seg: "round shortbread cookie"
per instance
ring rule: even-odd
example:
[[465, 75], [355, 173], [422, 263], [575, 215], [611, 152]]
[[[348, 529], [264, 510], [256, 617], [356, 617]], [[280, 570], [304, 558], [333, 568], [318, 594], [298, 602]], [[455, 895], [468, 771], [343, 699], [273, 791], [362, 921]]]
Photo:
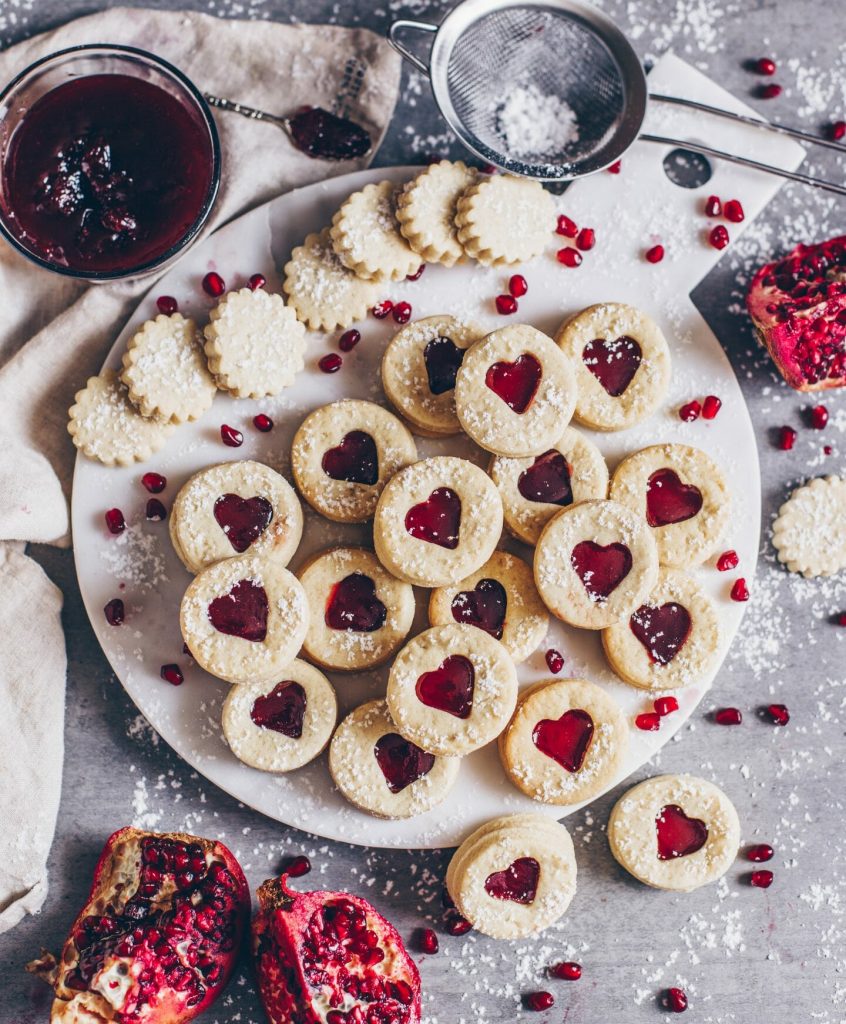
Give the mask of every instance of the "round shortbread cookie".
[[501, 494], [506, 527], [520, 540], [535, 546], [545, 524], [563, 508], [582, 501], [607, 498], [609, 475], [603, 456], [595, 444], [572, 427], [568, 427], [555, 444], [542, 454], [525, 458], [493, 457], [487, 470]]
[[846, 481], [836, 476], [815, 479], [793, 491], [790, 497], [781, 507], [773, 526], [773, 542], [779, 559], [792, 572], [802, 573], [807, 578], [832, 575], [846, 568]]
[[242, 762], [261, 771], [283, 773], [302, 767], [320, 754], [329, 742], [337, 720], [337, 702], [334, 689], [322, 672], [302, 660], [295, 659], [283, 671], [281, 681], [274, 683], [247, 683], [232, 687], [224, 703], [222, 713], [222, 729], [229, 747]]
[[75, 394], [75, 401], [69, 410], [68, 431], [72, 437], [74, 445], [88, 457], [109, 466], [127, 466], [146, 460], [163, 447], [173, 430], [171, 424], [143, 417], [131, 402], [126, 389], [112, 370], [103, 370], [99, 376], [89, 378], [84, 388]]
[[386, 694], [389, 711], [401, 734], [431, 753], [448, 757], [464, 755], [486, 744], [501, 732], [514, 710], [517, 697], [517, 677], [514, 663], [503, 646], [483, 631], [468, 625], [451, 624], [426, 630], [408, 643], [397, 656], [390, 670]]
[[700, 681], [713, 668], [718, 652], [720, 635], [718, 615], [714, 604], [694, 577], [677, 570], [662, 569], [655, 587], [628, 619], [602, 630], [602, 643], [611, 668], [627, 683], [648, 690], [663, 690], [680, 688]]
[[130, 400], [143, 416], [177, 424], [198, 419], [212, 404], [217, 388], [206, 361], [202, 346], [202, 338], [194, 321], [175, 313], [169, 316], [161, 315], [144, 323], [128, 343], [122, 359], [121, 381], [127, 388]]
[[479, 329], [445, 314], [409, 323], [398, 331], [390, 341], [384, 353], [381, 366], [382, 384], [388, 399], [411, 426], [428, 436], [459, 434], [461, 427], [455, 409], [455, 379], [466, 350], [484, 335]]
[[414, 251], [401, 233], [395, 210], [396, 185], [387, 180], [376, 184], [371, 184], [349, 196], [334, 216], [330, 233], [334, 250], [341, 262], [359, 277], [366, 280], [403, 280], [417, 271], [421, 262], [420, 255]]
[[286, 305], [281, 296], [259, 289], [244, 288], [226, 294], [210, 312], [210, 321], [204, 329], [205, 349], [210, 369], [221, 388], [240, 398], [258, 398], [275, 395], [293, 383], [296, 375], [304, 367], [305, 329], [293, 309]]
[[488, 476], [474, 464], [453, 456], [437, 456], [407, 466], [390, 480], [381, 495], [375, 511], [373, 534], [376, 553], [383, 565], [395, 576], [417, 586], [438, 587], [465, 578], [485, 563], [494, 551], [502, 530], [502, 504], [496, 489]]
[[588, 308], [563, 323], [556, 336], [556, 341], [572, 363], [578, 384], [578, 394], [574, 416], [577, 421], [599, 431], [615, 431], [628, 428], [646, 419], [658, 408], [668, 389], [671, 369], [669, 347], [658, 325], [645, 313], [631, 306], [619, 303], [601, 303]]
[[371, 402], [356, 400], [343, 400], [316, 409], [306, 417], [294, 436], [291, 455], [292, 470], [296, 484], [305, 499], [316, 511], [335, 522], [364, 522], [373, 516], [379, 497], [388, 481], [400, 470], [417, 460], [416, 445], [411, 434], [399, 419], [382, 407]]
[[378, 817], [392, 819], [408, 818], [426, 812], [444, 800], [455, 783], [460, 767], [460, 758], [435, 757], [399, 735], [383, 699], [362, 704], [343, 720], [332, 739], [329, 755], [329, 769], [335, 783], [346, 799], [361, 809]]
[[542, 599], [553, 614], [569, 624], [587, 629], [601, 629], [628, 618], [642, 603], [658, 580], [658, 557], [651, 531], [638, 515], [616, 501], [592, 500], [564, 509], [549, 521], [538, 540], [534, 561], [535, 582]]
[[345, 328], [366, 316], [369, 308], [380, 298], [379, 282], [363, 280], [341, 263], [332, 247], [329, 228], [317, 233], [309, 234], [302, 245], [293, 249], [289, 262], [285, 265], [282, 289], [287, 297], [287, 304], [295, 311], [297, 318], [311, 330], [331, 331], [337, 328]]
[[503, 551], [495, 551], [486, 563], [460, 582], [433, 590], [430, 596], [428, 615], [431, 626], [447, 625], [455, 622], [468, 624], [481, 629], [502, 643], [515, 662], [523, 661], [537, 648], [547, 633], [548, 615], [535, 586], [531, 567], [518, 557]]
[[274, 558], [246, 555], [223, 560], [201, 571], [187, 588], [180, 607], [180, 626], [183, 638], [195, 661], [208, 672], [231, 683], [245, 683], [279, 681], [288, 663], [294, 660], [308, 629], [308, 606], [305, 593], [299, 581]]
[[611, 811], [607, 831], [611, 852], [622, 867], [645, 884], [665, 890], [687, 892], [717, 880], [728, 870], [737, 855], [740, 839], [740, 826], [736, 810], [727, 796], [714, 783], [689, 775], [662, 775], [641, 782], [622, 796]]
[[479, 931], [494, 938], [507, 939], [527, 938], [554, 924], [566, 911], [575, 893], [576, 885], [576, 865], [572, 841], [565, 827], [541, 815], [524, 814], [497, 819], [471, 834], [454, 854], [447, 873], [447, 888], [459, 912]]
[[297, 575], [307, 595], [310, 613], [309, 629], [303, 644], [303, 651], [310, 660], [327, 669], [349, 671], [370, 668], [385, 661], [401, 646], [411, 627], [415, 611], [415, 602], [412, 586], [393, 577], [382, 567], [374, 553], [363, 548], [337, 547], [315, 554], [298, 570]]
[[626, 457], [618, 466], [611, 478], [609, 497], [631, 508], [648, 523], [656, 543], [661, 564], [675, 568], [684, 568], [701, 563], [717, 550], [728, 523], [730, 511], [730, 497], [723, 473], [711, 457], [697, 447], [675, 444], [664, 444], [645, 448]]
[[553, 198], [538, 181], [516, 176], [496, 174], [483, 178], [470, 186], [458, 200], [455, 220], [458, 240], [468, 255], [487, 266], [525, 262], [540, 254], [548, 243], [555, 227], [555, 206]]
[[273, 554], [281, 565], [286, 565], [298, 547], [303, 532], [303, 518], [300, 503], [291, 485], [275, 470], [259, 462], [246, 460], [210, 466], [193, 475], [182, 487], [174, 500], [169, 519], [170, 536], [177, 555], [190, 572], [195, 573], [221, 560], [249, 552], [255, 555]]
[[476, 443], [494, 454], [520, 457], [540, 454], [550, 448], [562, 435], [570, 420], [576, 399], [575, 380], [568, 361], [550, 338], [528, 325], [515, 325], [498, 329], [467, 350], [456, 378], [455, 395], [456, 412], [463, 428]]
[[465, 258], [464, 249], [457, 237], [455, 222], [458, 200], [469, 187], [477, 181], [479, 172], [460, 161], [441, 160], [421, 171], [398, 192], [396, 199], [396, 215], [400, 230], [412, 249], [425, 261], [440, 263], [449, 267]]
[[553, 679], [538, 683], [521, 693], [515, 714], [499, 738], [499, 753], [504, 768], [512, 783], [529, 796], [543, 803], [569, 805], [589, 800], [612, 785], [622, 767], [629, 740], [629, 729], [622, 711], [615, 700], [593, 682], [577, 679], [563, 680]]

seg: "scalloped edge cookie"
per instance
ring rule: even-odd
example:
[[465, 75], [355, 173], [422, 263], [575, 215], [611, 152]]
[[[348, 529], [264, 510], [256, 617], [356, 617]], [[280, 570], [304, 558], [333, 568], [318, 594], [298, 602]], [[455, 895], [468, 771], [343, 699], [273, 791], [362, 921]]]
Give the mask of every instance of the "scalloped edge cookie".
[[835, 476], [814, 479], [794, 490], [787, 501], [781, 506], [773, 527], [773, 542], [778, 558], [791, 572], [800, 573], [807, 578], [832, 575], [846, 568], [846, 480]]
[[455, 221], [458, 239], [467, 254], [486, 267], [525, 262], [542, 253], [552, 236], [555, 225], [555, 206], [553, 198], [538, 181], [511, 175], [497, 175], [484, 178], [468, 188], [458, 200]]
[[401, 233], [395, 210], [396, 187], [392, 181], [386, 180], [377, 184], [373, 183], [350, 195], [334, 216], [330, 233], [334, 251], [342, 263], [360, 278], [379, 282], [387, 280], [399, 281], [416, 272], [420, 264], [420, 255], [414, 251]]
[[396, 215], [400, 231], [412, 249], [424, 260], [450, 267], [466, 259], [464, 248], [458, 239], [455, 221], [458, 200], [470, 186], [476, 183], [480, 172], [461, 161], [442, 160], [423, 170], [403, 187], [396, 197]]

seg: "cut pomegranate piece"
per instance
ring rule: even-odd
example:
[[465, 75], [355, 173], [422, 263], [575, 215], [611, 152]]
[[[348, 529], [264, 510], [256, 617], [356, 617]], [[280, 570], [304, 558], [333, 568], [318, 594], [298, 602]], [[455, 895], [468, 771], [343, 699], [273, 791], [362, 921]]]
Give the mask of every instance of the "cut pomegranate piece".
[[722, 204], [720, 198], [715, 195], [710, 195], [706, 200], [704, 208], [705, 215], [709, 217], [717, 217], [721, 215], [722, 211]]
[[582, 973], [582, 968], [580, 964], [576, 962], [561, 962], [550, 967], [549, 974], [553, 977], [563, 980], [580, 980]]
[[158, 473], [148, 472], [143, 475], [141, 479], [141, 483], [147, 491], [153, 494], [157, 494], [162, 492], [166, 488], [167, 482], [166, 478]]
[[691, 626], [691, 616], [685, 607], [675, 602], [669, 602], [660, 606], [642, 605], [631, 616], [629, 622], [631, 631], [647, 651], [651, 663], [665, 665], [669, 664], [684, 646], [690, 634]]
[[454, 344], [451, 338], [443, 336], [438, 336], [427, 343], [424, 350], [424, 361], [426, 368], [429, 387], [432, 394], [439, 395], [454, 389], [457, 371], [461, 367], [465, 351]]
[[342, 357], [336, 353], [329, 353], [320, 358], [317, 365], [321, 372], [328, 374], [338, 372], [343, 364]]
[[318, 1024], [420, 1024], [420, 975], [395, 928], [364, 899], [348, 893], [321, 891], [301, 893], [287, 889], [286, 876], [264, 882], [258, 889], [260, 909], [253, 922], [253, 938], [259, 993], [271, 1024]]
[[560, 652], [551, 648], [546, 651], [545, 660], [548, 668], [553, 674], [557, 674], [561, 672], [564, 666], [564, 659]]
[[202, 280], [202, 289], [211, 297], [220, 297], [224, 292], [226, 287], [224, 280], [218, 273], [213, 271], [206, 274]]
[[245, 498], [233, 493], [227, 493], [216, 498], [213, 508], [213, 515], [234, 550], [239, 553], [245, 552], [267, 529], [273, 518], [273, 506], [269, 500], [261, 496]]
[[770, 83], [765, 85], [760, 86], [758, 90], [758, 96], [763, 99], [769, 99], [776, 98], [782, 93], [782, 87], [778, 84], [774, 83]]
[[755, 66], [756, 71], [760, 74], [770, 76], [776, 73], [776, 64], [770, 57], [761, 57], [756, 61]]
[[513, 274], [509, 280], [509, 293], [516, 298], [520, 298], [526, 294], [528, 290], [528, 285], [524, 276], [519, 274]]
[[301, 877], [309, 873], [312, 869], [312, 865], [310, 859], [305, 855], [299, 855], [290, 859], [287, 863], [283, 873], [290, 877]]
[[557, 217], [556, 233], [567, 238], [575, 238], [578, 233], [578, 225], [570, 218], [562, 214]]
[[110, 836], [96, 866], [92, 888], [86, 904], [74, 922], [57, 963], [49, 956], [29, 968], [49, 978], [56, 994], [51, 1020], [87, 1024], [115, 1021], [124, 1024], [186, 1024], [209, 1007], [224, 988], [234, 968], [250, 907], [250, 895], [241, 867], [223, 844], [183, 833], [158, 834], [125, 827]]
[[515, 902], [525, 905], [531, 905], [535, 899], [540, 873], [540, 863], [533, 857], [521, 857], [516, 860], [506, 869], [490, 874], [485, 881], [484, 888], [489, 895], [496, 899]]
[[664, 245], [656, 244], [645, 251], [645, 257], [647, 261], [653, 264], [657, 264], [663, 260], [665, 253]]
[[653, 703], [653, 708], [660, 717], [664, 717], [679, 710], [679, 706], [678, 700], [673, 696], [664, 696], [656, 699]]
[[788, 384], [799, 391], [821, 390], [846, 385], [846, 235], [813, 246], [799, 245], [784, 258], [766, 265], [759, 270], [751, 283], [746, 302], [759, 338], [766, 346]]
[[686, 422], [692, 422], [699, 418], [701, 411], [701, 405], [697, 400], [693, 400], [679, 407], [679, 418]]
[[260, 273], [256, 273], [251, 275], [248, 281], [248, 286], [250, 290], [255, 291], [265, 287], [266, 283], [266, 277]]
[[412, 313], [412, 305], [406, 301], [402, 301], [395, 304], [392, 310], [392, 316], [395, 322], [399, 324], [405, 324], [410, 321]]
[[669, 468], [663, 468], [652, 473], [648, 480], [646, 500], [647, 521], [651, 527], [656, 528], [689, 520], [698, 514], [702, 507], [703, 501], [701, 491], [694, 485], [682, 483], [675, 471]]
[[516, 413], [522, 414], [529, 408], [539, 388], [542, 377], [542, 367], [537, 358], [529, 353], [522, 353], [515, 362], [500, 361], [489, 366], [485, 378], [485, 385]]
[[439, 710], [464, 720], [471, 715], [475, 685], [475, 670], [472, 662], [463, 655], [449, 655], [436, 670], [424, 673], [418, 678], [415, 689], [418, 700], [425, 705]]
[[361, 632], [373, 632], [383, 627], [387, 618], [387, 607], [376, 595], [375, 583], [370, 577], [360, 572], [354, 572], [338, 582], [332, 587], [327, 602], [324, 617], [327, 626], [334, 630]]
[[145, 512], [145, 516], [148, 521], [161, 522], [165, 520], [167, 516], [167, 511], [163, 503], [158, 498], [151, 498], [146, 502]]
[[768, 844], [758, 844], [752, 846], [747, 849], [746, 854], [747, 860], [758, 863], [770, 861], [774, 855], [774, 849]]
[[810, 418], [811, 424], [814, 429], [824, 429], [828, 422], [829, 414], [826, 406], [821, 404], [812, 408], [810, 412]]
[[104, 607], [104, 614], [108, 623], [113, 626], [120, 626], [125, 620], [125, 610], [123, 601], [117, 597], [109, 601]]
[[617, 160], [606, 168], [607, 172], [613, 174], [617, 175], [621, 172], [622, 164], [622, 160]]
[[253, 419], [253, 424], [256, 429], [264, 433], [270, 432], [273, 428], [274, 424], [273, 420], [265, 414], [257, 414]]
[[576, 249], [568, 247], [557, 250], [556, 258], [561, 264], [570, 268], [575, 268], [581, 265], [583, 258], [580, 252]]
[[829, 129], [829, 136], [834, 141], [840, 141], [846, 137], [846, 121], [839, 120], [832, 123]]
[[222, 442], [227, 446], [232, 447], [240, 447], [243, 443], [243, 434], [238, 430], [227, 424], [222, 424], [220, 428], [220, 434]]
[[114, 535], [118, 535], [124, 532], [126, 528], [126, 524], [124, 516], [121, 510], [117, 508], [112, 508], [105, 512], [104, 517], [108, 531]]
[[582, 361], [588, 369], [611, 397], [618, 397], [625, 392], [638, 370], [642, 360], [642, 349], [635, 339], [625, 335], [614, 339], [599, 338], [587, 343], [582, 352]]
[[539, 751], [555, 761], [571, 774], [581, 770], [588, 749], [593, 738], [595, 728], [593, 720], [589, 713], [581, 709], [569, 709], [558, 720], [548, 719], [541, 720], [535, 725], [532, 735], [533, 742]]
[[345, 435], [338, 446], [325, 451], [322, 457], [321, 466], [326, 475], [335, 480], [362, 484], [370, 486], [376, 484], [379, 478], [379, 463], [377, 446], [372, 436], [364, 431], [354, 430]]
[[176, 664], [166, 664], [161, 666], [160, 673], [161, 678], [172, 685], [177, 686], [181, 685], [184, 681], [184, 676], [180, 667]]
[[749, 878], [749, 882], [751, 886], [761, 888], [769, 888], [774, 880], [774, 875], [772, 871], [767, 869], [761, 869], [751, 872]]
[[714, 248], [720, 250], [724, 249], [730, 243], [730, 237], [728, 231], [725, 226], [720, 224], [715, 226], [710, 232], [708, 236], [709, 244]]
[[702, 820], [688, 817], [679, 805], [665, 805], [656, 817], [657, 855], [660, 860], [664, 861], [690, 855], [703, 847], [708, 839], [708, 828]]
[[390, 314], [393, 309], [393, 302], [390, 300], [384, 300], [373, 306], [371, 310], [372, 315], [377, 319], [384, 319]]
[[785, 705], [772, 703], [763, 709], [764, 713], [771, 723], [777, 726], [786, 726], [790, 720], [790, 715], [788, 709]]
[[159, 312], [167, 316], [170, 316], [178, 311], [178, 304], [176, 299], [172, 296], [166, 295], [161, 295], [156, 300], [156, 305]]
[[662, 1004], [664, 1008], [676, 1013], [684, 1012], [688, 1007], [688, 1002], [686, 994], [681, 988], [676, 987], [672, 987], [665, 990], [662, 996]]
[[741, 223], [745, 218], [745, 214], [742, 205], [739, 200], [731, 199], [725, 203], [723, 212], [726, 219], [734, 223]]
[[718, 571], [723, 572], [736, 568], [739, 563], [739, 558], [736, 551], [729, 549], [719, 556], [716, 563], [716, 567]]
[[554, 996], [549, 991], [537, 991], [526, 995], [524, 1001], [526, 1008], [532, 1011], [543, 1011], [551, 1008], [555, 1002]]
[[407, 533], [416, 538], [452, 550], [458, 547], [461, 516], [461, 500], [456, 492], [446, 486], [434, 490], [426, 501], [412, 506], [406, 514], [404, 523]]
[[731, 588], [730, 595], [731, 599], [736, 602], [745, 602], [749, 600], [750, 595], [748, 587], [745, 579], [741, 577], [736, 580]]
[[742, 725], [742, 714], [739, 708], [732, 707], [718, 709], [714, 714], [714, 721], [718, 724], [726, 726]]
[[520, 474], [517, 486], [519, 493], [528, 501], [555, 504], [564, 507], [573, 503], [570, 468], [563, 454], [556, 449], [552, 449], [535, 458], [533, 464]]
[[517, 312], [518, 308], [518, 302], [511, 294], [499, 294], [495, 300], [495, 304], [497, 311], [500, 315], [511, 315]]
[[473, 590], [457, 592], [451, 603], [451, 613], [456, 622], [470, 624], [482, 629], [499, 641], [503, 636], [507, 607], [507, 592], [498, 580], [485, 578], [477, 582]]
[[571, 563], [591, 599], [599, 603], [603, 603], [628, 574], [632, 566], [632, 556], [630, 550], [625, 544], [617, 543], [603, 546], [591, 541], [582, 541], [574, 547], [571, 553]]
[[797, 431], [791, 427], [787, 425], [781, 427], [779, 435], [779, 448], [785, 451], [792, 450], [797, 438]]
[[208, 607], [208, 617], [215, 629], [224, 634], [239, 637], [252, 642], [261, 642], [266, 638], [269, 603], [265, 588], [251, 580], [242, 579], [233, 586], [229, 592], [212, 600]]
[[350, 329], [342, 334], [338, 342], [339, 348], [342, 352], [347, 353], [351, 351], [361, 341], [361, 335], [359, 331], [355, 329]]
[[702, 408], [702, 418], [709, 420], [714, 420], [721, 409], [722, 403], [719, 397], [712, 395], [708, 395], [704, 400]]
[[374, 755], [391, 792], [395, 794], [400, 792], [416, 781], [426, 776], [435, 765], [435, 756], [423, 750], [415, 744], [396, 733], [386, 733], [374, 745]]
[[413, 273], [406, 275], [406, 280], [411, 281], [417, 281], [423, 274], [426, 268], [426, 263], [421, 263], [417, 270]]
[[418, 940], [418, 946], [422, 952], [432, 955], [439, 952], [439, 941], [436, 933], [430, 928], [420, 929]]
[[307, 694], [301, 684], [291, 680], [285, 680], [276, 684], [271, 691], [256, 698], [250, 710], [250, 718], [256, 726], [277, 732], [292, 739], [300, 739], [302, 735], [304, 718], [307, 706]]
[[635, 717], [635, 726], [642, 731], [658, 731], [660, 728], [661, 717], [658, 713], [653, 711], [640, 714]]
[[583, 251], [590, 251], [595, 245], [596, 240], [594, 229], [585, 227], [580, 230], [576, 238], [576, 244], [577, 248]]

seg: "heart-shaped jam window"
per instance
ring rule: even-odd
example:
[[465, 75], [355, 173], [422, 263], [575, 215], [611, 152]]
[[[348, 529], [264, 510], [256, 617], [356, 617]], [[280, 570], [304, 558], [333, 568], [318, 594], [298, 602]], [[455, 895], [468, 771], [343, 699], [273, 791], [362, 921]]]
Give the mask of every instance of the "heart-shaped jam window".
[[658, 858], [663, 861], [670, 860], [693, 854], [704, 846], [708, 838], [708, 828], [702, 820], [688, 817], [679, 805], [665, 805], [656, 817], [657, 851]]
[[323, 471], [334, 480], [370, 485], [377, 484], [379, 477], [378, 454], [376, 444], [371, 435], [362, 430], [353, 430], [346, 434], [339, 445], [324, 452], [321, 463]]
[[302, 737], [303, 724], [307, 703], [306, 692], [298, 682], [288, 680], [278, 683], [271, 692], [256, 699], [251, 708], [250, 717], [257, 726], [279, 732], [292, 739], [298, 739]]
[[405, 516], [405, 527], [407, 532], [417, 539], [452, 550], [458, 546], [461, 515], [461, 500], [455, 491], [447, 487], [441, 487], [433, 490], [427, 500], [411, 507]]
[[642, 351], [638, 342], [627, 335], [614, 339], [597, 338], [588, 343], [583, 349], [582, 358], [585, 365], [611, 397], [618, 397], [625, 392], [635, 375], [642, 361]]
[[234, 493], [227, 493], [218, 497], [214, 504], [213, 513], [215, 519], [236, 552], [244, 553], [267, 528], [273, 519], [273, 507], [270, 501], [261, 496], [244, 498]]
[[542, 376], [542, 367], [537, 358], [529, 353], [522, 353], [515, 362], [502, 361], [492, 364], [487, 370], [485, 380], [486, 386], [496, 394], [516, 413], [522, 414], [529, 408], [538, 390]]
[[561, 506], [569, 506], [573, 501], [570, 467], [562, 453], [554, 448], [535, 458], [534, 463], [520, 474], [517, 485], [519, 493], [528, 501], [555, 504]]
[[687, 641], [691, 628], [691, 616], [685, 607], [675, 602], [669, 602], [660, 606], [644, 605], [637, 609], [630, 618], [630, 629], [646, 650], [652, 663], [669, 664]]
[[425, 347], [423, 355], [430, 390], [433, 395], [440, 395], [455, 388], [456, 374], [461, 367], [466, 350], [457, 347], [449, 337], [439, 336], [430, 340]]
[[261, 642], [266, 638], [269, 603], [265, 588], [252, 580], [242, 579], [235, 584], [228, 593], [212, 600], [208, 607], [208, 616], [215, 629], [220, 632], [254, 642]]
[[437, 669], [423, 674], [418, 678], [416, 685], [416, 695], [422, 704], [465, 720], [471, 715], [475, 682], [475, 672], [472, 662], [463, 655], [449, 655]]
[[498, 640], [502, 639], [507, 607], [507, 592], [498, 580], [485, 578], [477, 582], [473, 590], [461, 591], [454, 596], [451, 605], [452, 615], [456, 622], [474, 625], [484, 630]]
[[511, 901], [526, 905], [532, 904], [536, 896], [540, 873], [540, 865], [537, 860], [531, 857], [523, 857], [516, 860], [506, 869], [489, 875], [484, 884], [485, 891], [493, 898]]
[[589, 713], [581, 709], [569, 709], [558, 720], [546, 719], [539, 721], [533, 730], [532, 739], [538, 750], [555, 761], [569, 772], [574, 773], [580, 771], [594, 734], [594, 722]]
[[435, 756], [423, 750], [413, 743], [394, 733], [386, 733], [374, 745], [374, 755], [392, 793], [399, 793], [414, 782], [428, 774], [434, 766]]
[[582, 541], [575, 546], [571, 553], [571, 563], [575, 571], [580, 578], [591, 600], [598, 603], [603, 603], [628, 574], [632, 566], [632, 556], [628, 547], [620, 542], [604, 546], [591, 541]]
[[377, 596], [374, 581], [368, 576], [360, 572], [354, 572], [336, 583], [331, 589], [325, 612], [325, 622], [331, 629], [360, 632], [373, 632], [384, 626], [387, 616], [387, 608]]
[[682, 483], [675, 471], [669, 468], [663, 468], [654, 472], [648, 479], [646, 500], [648, 524], [652, 527], [660, 527], [685, 521], [694, 517], [702, 508], [703, 500], [701, 492], [696, 486]]

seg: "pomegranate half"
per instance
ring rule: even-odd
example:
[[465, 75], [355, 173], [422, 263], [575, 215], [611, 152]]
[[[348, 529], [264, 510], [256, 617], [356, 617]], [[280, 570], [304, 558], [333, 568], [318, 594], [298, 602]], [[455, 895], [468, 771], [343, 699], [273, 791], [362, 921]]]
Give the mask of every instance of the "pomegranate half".
[[396, 929], [364, 899], [347, 893], [326, 891], [298, 892], [287, 889], [286, 875], [266, 881], [258, 889], [260, 909], [253, 922], [253, 936], [260, 996], [272, 1024], [417, 1024], [420, 1020], [420, 982], [418, 969], [408, 954]]

